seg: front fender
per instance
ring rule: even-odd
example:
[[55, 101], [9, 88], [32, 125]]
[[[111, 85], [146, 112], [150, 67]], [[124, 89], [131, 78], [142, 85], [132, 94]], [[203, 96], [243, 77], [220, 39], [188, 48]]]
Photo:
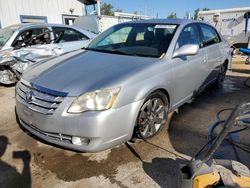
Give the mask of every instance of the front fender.
[[165, 91], [168, 95], [170, 104], [171, 107], [171, 102], [173, 97], [171, 93], [172, 89], [171, 81], [173, 77], [171, 68], [171, 64], [169, 63], [163, 62], [165, 63], [161, 63], [141, 72], [137, 73], [129, 78], [128, 77], [122, 86], [121, 84], [121, 90], [114, 105], [114, 108], [118, 108], [125, 105], [142, 100], [143, 100], [151, 93], [155, 91], [160, 89]]

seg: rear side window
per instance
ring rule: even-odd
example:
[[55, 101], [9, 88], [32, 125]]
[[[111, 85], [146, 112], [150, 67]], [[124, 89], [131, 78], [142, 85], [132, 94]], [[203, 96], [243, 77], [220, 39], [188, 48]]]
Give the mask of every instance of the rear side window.
[[221, 40], [216, 30], [212, 27], [204, 24], [200, 24], [200, 26], [203, 38], [203, 45], [206, 46], [214, 44], [221, 42]]
[[57, 43], [68, 42], [75, 41], [88, 40], [89, 38], [83, 34], [73, 29], [69, 28], [53, 28], [54, 35]]
[[183, 46], [183, 45], [192, 44], [196, 44], [200, 46], [201, 42], [199, 31], [196, 25], [195, 24], [191, 24], [191, 25], [186, 26], [181, 33], [179, 37], [177, 42], [176, 49], [177, 49]]

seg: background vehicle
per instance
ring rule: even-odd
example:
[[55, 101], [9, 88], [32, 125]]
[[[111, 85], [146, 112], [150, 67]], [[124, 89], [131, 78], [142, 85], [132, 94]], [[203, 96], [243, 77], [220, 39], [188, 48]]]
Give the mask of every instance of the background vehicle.
[[238, 8], [228, 9], [218, 10], [200, 11], [198, 15], [199, 19], [209, 23], [215, 27], [229, 42], [231, 46], [232, 46], [236, 49], [242, 47], [246, 48], [250, 48], [250, 39], [249, 41], [250, 33], [250, 29], [249, 31], [250, 23], [250, 7], [245, 7], [243, 8]]
[[31, 46], [36, 45], [59, 44], [62, 49], [67, 52], [82, 48], [88, 44], [92, 38], [94, 38], [96, 35], [90, 32], [74, 27], [63, 25], [55, 24], [35, 23], [28, 23], [24, 24], [21, 24], [10, 26], [0, 30], [0, 50], [13, 49], [19, 49], [23, 47]]
[[115, 16], [99, 15], [88, 15], [80, 16], [77, 18], [75, 20], [73, 25], [77, 27], [81, 28], [85, 30], [91, 31], [98, 34], [115, 25], [126, 22], [137, 20], [152, 19], [153, 17], [142, 15], [126, 13], [119, 12], [115, 12], [114, 15]]
[[16, 83], [20, 78], [22, 73], [29, 65], [37, 62], [43, 60], [50, 58], [85, 47], [90, 41], [96, 35], [90, 32], [74, 27], [61, 25], [49, 24], [19, 24], [21, 25], [10, 26], [0, 30], [0, 84], [10, 85]]
[[132, 138], [147, 139], [157, 134], [164, 126], [168, 113], [174, 110], [191, 99], [209, 85], [213, 84], [220, 85], [225, 75], [228, 63], [231, 59], [230, 46], [213, 27], [207, 24], [190, 20], [173, 20], [146, 20], [120, 24], [112, 27], [96, 37], [85, 50], [63, 55], [58, 58], [30, 67], [17, 85], [16, 107], [18, 116], [23, 127], [32, 133], [49, 142], [80, 151], [93, 152], [103, 150], [130, 140]]
[[[118, 24], [135, 20], [152, 19], [153, 17], [145, 15], [134, 14], [121, 12], [114, 12], [114, 16], [106, 15], [102, 15], [101, 12], [101, 7], [100, 2], [99, 0], [95, 1], [91, 0], [84, 0], [85, 8], [86, 15], [80, 16], [75, 19], [73, 25], [82, 29], [94, 32], [94, 33], [98, 34], [115, 25]], [[89, 13], [88, 12], [88, 7], [90, 7], [90, 6], [94, 8], [93, 12]]]

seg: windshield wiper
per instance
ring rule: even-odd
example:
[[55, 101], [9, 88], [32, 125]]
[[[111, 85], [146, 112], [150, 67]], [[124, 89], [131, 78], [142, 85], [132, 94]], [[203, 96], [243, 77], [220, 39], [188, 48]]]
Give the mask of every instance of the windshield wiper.
[[133, 56], [146, 57], [158, 58], [158, 56], [154, 55], [149, 55], [136, 53], [130, 53], [132, 54], [127, 54]]
[[109, 53], [115, 54], [126, 55], [130, 55], [128, 54], [120, 51], [112, 50], [100, 49], [96, 48], [92, 48], [84, 47], [85, 48], [81, 48], [87, 50], [100, 52]]
[[115, 50], [108, 50], [104, 49], [92, 48], [85, 47], [81, 49], [83, 49], [93, 51], [108, 53], [123, 55], [132, 56], [145, 57], [149, 57], [158, 58], [158, 56], [149, 55], [136, 53], [126, 53], [121, 51]]

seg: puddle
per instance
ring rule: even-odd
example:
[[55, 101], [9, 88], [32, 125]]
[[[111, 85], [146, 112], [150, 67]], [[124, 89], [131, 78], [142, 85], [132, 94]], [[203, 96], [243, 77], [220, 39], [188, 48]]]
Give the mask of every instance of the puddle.
[[54, 148], [49, 149], [43, 148], [39, 148], [34, 154], [34, 161], [36, 165], [40, 168], [44, 170], [48, 170], [55, 174], [58, 179], [69, 182], [92, 177], [103, 176], [111, 181], [111, 183], [115, 183], [120, 184], [115, 178], [118, 171], [118, 167], [129, 162], [136, 162], [137, 160], [131, 152], [123, 147], [119, 147], [117, 148], [111, 149], [111, 151], [108, 155], [107, 159], [102, 160], [98, 161], [94, 161], [90, 159], [90, 156], [86, 156], [83, 154], [77, 153], [71, 156], [67, 155], [66, 151], [54, 149]]
[[240, 83], [237, 83], [237, 80], [239, 79], [234, 78], [230, 78], [230, 77], [226, 79], [225, 78], [223, 85], [223, 91], [228, 92], [232, 92], [230, 93], [241, 90], [241, 88], [236, 85]]

